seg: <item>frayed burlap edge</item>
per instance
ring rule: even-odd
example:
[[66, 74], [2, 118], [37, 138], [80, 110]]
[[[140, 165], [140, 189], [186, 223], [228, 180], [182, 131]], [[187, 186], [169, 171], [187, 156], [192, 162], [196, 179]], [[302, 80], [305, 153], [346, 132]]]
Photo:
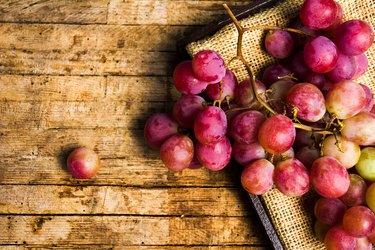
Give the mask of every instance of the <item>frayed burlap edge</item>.
[[[287, 249], [324, 249], [324, 245], [313, 235], [313, 217], [312, 213], [313, 203], [313, 194], [308, 194], [301, 198], [295, 198], [287, 197], [282, 194], [276, 189], [273, 189], [261, 197], [263, 201], [276, 230], [283, 245]], [[285, 27], [294, 18], [298, 16], [299, 9], [304, 0], [288, 0], [270, 9], [261, 12], [253, 16], [241, 20], [242, 27], [250, 27], [258, 25], [277, 25], [281, 27]], [[211, 37], [191, 43], [186, 48], [188, 52], [191, 56], [203, 49], [209, 49], [214, 50], [220, 53], [227, 63], [236, 53], [237, 31], [233, 24], [224, 27]], [[243, 51], [245, 57], [253, 68], [258, 77], [264, 68], [270, 64], [277, 61], [265, 53], [262, 47], [264, 31], [258, 30], [246, 33], [243, 43]], [[346, 1], [342, 0], [338, 0], [344, 10], [344, 16], [345, 20], [354, 19], [360, 19], [365, 20], [371, 23], [374, 28], [375, 21], [375, 1], [363, 0], [352, 0]], [[366, 52], [369, 62], [369, 66], [367, 72], [355, 81], [365, 84], [375, 91], [375, 46], [373, 46]], [[244, 68], [240, 63], [236, 62], [229, 66], [233, 70], [240, 81], [248, 77]]]

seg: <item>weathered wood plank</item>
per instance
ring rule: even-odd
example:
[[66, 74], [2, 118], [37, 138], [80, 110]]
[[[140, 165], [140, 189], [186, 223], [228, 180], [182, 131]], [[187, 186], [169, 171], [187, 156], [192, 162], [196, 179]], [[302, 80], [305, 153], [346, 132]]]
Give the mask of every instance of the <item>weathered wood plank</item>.
[[228, 1], [208, 0], [202, 1], [187, 0], [189, 1], [168, 0], [156, 1], [133, 1], [111, 0], [108, 10], [108, 23], [113, 24], [146, 24], [191, 25], [200, 25], [205, 24], [213, 20], [225, 12], [221, 4], [226, 3], [231, 6], [237, 6], [247, 4], [252, 1], [239, 0], [235, 1], [232, 0]]
[[[192, 170], [189, 169], [182, 172], [173, 172], [168, 170], [159, 159], [152, 159], [152, 156], [117, 159], [101, 159], [101, 167], [96, 177], [92, 179], [83, 181], [72, 178], [65, 168], [65, 156], [53, 157], [37, 157], [32, 155], [28, 157], [0, 157], [0, 164], [1, 168], [0, 175], [0, 184], [45, 184], [88, 185], [115, 185], [145, 187], [159, 187], [164, 186], [179, 187], [183, 186], [216, 187], [229, 187], [238, 186], [235, 182], [234, 174], [231, 168], [235, 166], [229, 166], [224, 170], [216, 172], [210, 171], [206, 169]], [[154, 154], [154, 158], [158, 156]]]
[[140, 51], [144, 50], [149, 51], [175, 51], [176, 41], [182, 37], [184, 32], [192, 28], [185, 26], [140, 26], [118, 25], [74, 25], [52, 24], [32, 24], [4, 23], [0, 25], [0, 32], [2, 35], [0, 42], [0, 48], [5, 49], [13, 49], [26, 50], [30, 53], [34, 50], [69, 50], [73, 49], [100, 50], [131, 50]]
[[134, 102], [147, 101], [151, 102], [155, 101], [164, 102], [171, 99], [176, 100], [180, 95], [173, 85], [171, 77], [151, 77], [129, 76], [110, 76], [106, 77], [92, 76], [32, 76], [28, 75], [24, 76], [16, 75], [0, 75], [0, 81], [1, 87], [0, 96], [0, 100], [17, 101], [21, 102], [28, 101], [80, 101], [85, 102], [93, 101], [110, 100]]
[[43, 244], [69, 245], [70, 244], [94, 244], [135, 245], [225, 245], [260, 244], [265, 241], [257, 224], [250, 220], [239, 217], [153, 217], [121, 216], [0, 216], [0, 244], [39, 244], [43, 241]]
[[62, 250], [79, 249], [86, 249], [107, 250], [123, 250], [126, 246], [126, 250], [188, 250], [203, 250], [201, 249], [210, 250], [266, 250], [270, 248], [265, 245], [255, 245], [251, 246], [251, 245], [245, 246], [240, 245], [234, 246], [220, 246], [204, 245], [196, 246], [192, 245], [186, 246], [171, 245], [153, 246], [149, 246], [141, 245], [133, 246], [125, 245], [127, 246], [104, 245], [66, 245], [62, 246], [54, 245], [39, 245], [41, 244], [33, 245], [28, 244], [26, 245], [0, 245], [3, 250], [29, 250], [46, 249], [57, 250], [64, 249]]
[[93, 50], [87, 49], [57, 50], [40, 50], [0, 49], [0, 70], [1, 74], [61, 75], [139, 75], [152, 75], [165, 76], [170, 75], [177, 62], [176, 56], [174, 52], [147, 51], [123, 50]]
[[107, 10], [108, 0], [94, 0], [88, 1], [66, 0], [62, 1], [44, 0], [43, 1], [27, 0], [14, 1], [10, 0], [0, 1], [0, 22], [47, 22], [70, 23], [79, 23], [83, 24], [88, 23], [106, 23], [107, 17]]
[[154, 188], [150, 189], [103, 186], [34, 186], [20, 185], [10, 186], [7, 185], [0, 188], [0, 214], [87, 214], [91, 215], [96, 214], [117, 214], [140, 215], [159, 215], [182, 216], [250, 216], [253, 212], [246, 206], [248, 197], [239, 189], [229, 188]]
[[0, 112], [2, 115], [2, 119], [0, 119], [0, 129], [15, 128], [21, 129], [24, 128], [30, 129], [69, 128], [116, 128], [139, 129], [143, 129], [145, 121], [151, 114], [159, 112], [169, 112], [173, 103], [161, 102], [135, 102], [105, 101], [105, 100], [86, 102], [79, 101], [75, 102], [55, 101], [31, 101], [27, 102], [7, 101], [0, 101]]

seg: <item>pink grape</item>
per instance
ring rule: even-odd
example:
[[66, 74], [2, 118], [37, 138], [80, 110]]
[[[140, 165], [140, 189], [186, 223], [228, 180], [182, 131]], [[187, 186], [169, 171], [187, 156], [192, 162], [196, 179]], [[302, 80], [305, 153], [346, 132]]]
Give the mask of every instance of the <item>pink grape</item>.
[[317, 220], [314, 224], [314, 232], [316, 237], [317, 237], [319, 241], [324, 242], [324, 240], [325, 236], [328, 231], [332, 226], [330, 225], [324, 224]]
[[374, 97], [372, 92], [370, 88], [365, 85], [361, 84], [360, 84], [363, 89], [364, 89], [366, 96], [366, 102], [365, 106], [362, 111], [370, 112], [372, 109], [374, 105]]
[[265, 47], [267, 52], [272, 56], [279, 59], [283, 59], [287, 57], [292, 53], [294, 45], [294, 43], [293, 39], [291, 35], [288, 31], [282, 30], [271, 30], [266, 34], [265, 41]]
[[196, 146], [196, 151], [197, 157], [200, 163], [205, 167], [213, 171], [218, 171], [222, 169], [229, 163], [232, 151], [232, 148], [229, 139], [225, 136], [219, 141], [214, 143], [208, 144], [203, 144], [198, 142]]
[[258, 131], [261, 125], [266, 119], [264, 115], [260, 112], [255, 110], [251, 110], [242, 113], [236, 116], [232, 122], [229, 131], [230, 136], [236, 141], [243, 144], [249, 144], [257, 142]]
[[351, 206], [355, 206], [360, 205], [365, 203], [365, 198], [367, 187], [365, 180], [360, 176], [356, 174], [350, 174], [350, 185], [348, 191], [342, 196], [339, 199], [344, 202], [344, 204], [351, 207]]
[[274, 154], [281, 154], [291, 148], [295, 139], [296, 133], [292, 120], [287, 117], [283, 115], [274, 115], [263, 122], [259, 129], [258, 135], [258, 139], [261, 146], [268, 152]]
[[204, 144], [208, 144], [217, 142], [221, 140], [225, 135], [227, 131], [227, 119], [223, 110], [215, 106], [208, 106], [201, 110], [197, 115], [194, 122], [194, 132], [196, 137], [198, 141]]
[[369, 241], [373, 244], [375, 244], [375, 228], [374, 228], [368, 237]]
[[89, 179], [94, 177], [97, 173], [100, 167], [100, 161], [99, 157], [97, 153], [91, 149], [84, 147], [79, 147], [72, 151], [69, 155], [67, 159], [67, 167], [70, 173], [74, 178], [81, 179]]
[[325, 74], [321, 74], [313, 72], [309, 72], [305, 74], [303, 78], [305, 82], [310, 83], [316, 86], [317, 88], [322, 89], [323, 89], [324, 85], [326, 82], [327, 81], [324, 75]]
[[367, 188], [366, 193], [366, 202], [369, 208], [375, 213], [375, 183], [373, 183]]
[[[251, 84], [249, 79], [247, 79], [238, 84], [235, 90], [235, 99], [239, 105], [243, 107], [247, 107], [251, 106], [254, 108], [258, 108], [262, 107], [258, 102], [256, 98], [253, 94], [253, 92]], [[265, 96], [266, 88], [264, 84], [258, 80], [255, 81], [256, 93], [259, 95], [264, 98], [265, 98]]]
[[184, 128], [193, 128], [195, 118], [199, 112], [203, 109], [206, 104], [205, 100], [201, 97], [196, 95], [182, 95], [175, 103], [173, 107], [173, 112], [172, 112], [174, 120], [176, 120], [179, 126], [183, 127]]
[[240, 106], [236, 104], [230, 104], [229, 107], [224, 107], [225, 112], [226, 111], [228, 127], [230, 127], [231, 124], [235, 117], [241, 113], [245, 112], [243, 111], [245, 110], [235, 110]]
[[268, 87], [275, 82], [279, 80], [283, 77], [291, 75], [292, 73], [288, 67], [282, 64], [272, 64], [270, 65], [264, 69], [262, 79], [262, 83], [263, 83]]
[[334, 69], [336, 66], [338, 58], [338, 52], [337, 48], [333, 42], [329, 39], [323, 36], [320, 36], [309, 39], [306, 43], [304, 49], [304, 59], [307, 66], [313, 71], [317, 73], [326, 73]]
[[355, 56], [354, 55], [354, 59], [356, 64], [356, 69], [354, 74], [352, 78], [352, 79], [356, 79], [365, 73], [368, 67], [368, 61], [367, 57], [363, 52], [362, 54]]
[[331, 26], [335, 23], [337, 14], [338, 8], [336, 4], [333, 0], [305, 0], [300, 11], [300, 18], [303, 24], [312, 29], [323, 29], [327, 28]]
[[232, 71], [228, 70], [227, 70], [225, 75], [223, 79], [221, 81], [222, 85], [222, 89], [220, 92], [220, 85], [219, 83], [215, 84], [211, 84], [207, 86], [205, 92], [210, 99], [213, 100], [223, 100], [227, 97], [228, 97], [233, 100], [235, 89], [237, 84], [237, 80], [235, 75], [234, 75]]
[[320, 152], [317, 148], [310, 146], [304, 146], [298, 151], [297, 152], [295, 156], [296, 158], [297, 159], [303, 163], [303, 165], [310, 169], [314, 161], [320, 157]]
[[335, 42], [337, 46], [341, 52], [347, 55], [352, 56], [358, 55], [364, 53], [371, 46], [374, 41], [374, 32], [370, 24], [364, 21], [360, 20], [350, 20], [345, 22], [338, 26], [335, 32], [334, 37]]
[[300, 80], [304, 79], [304, 76], [311, 71], [305, 62], [304, 55], [303, 51], [299, 51], [301, 52], [296, 53], [293, 57], [291, 65], [292, 70], [296, 77], [300, 79]]
[[349, 80], [345, 80], [335, 84], [333, 86], [328, 92], [326, 96], [326, 106], [327, 110], [332, 114], [333, 113], [340, 119], [346, 119], [356, 115], [365, 107], [366, 101], [366, 96], [365, 92], [361, 86], [357, 83], [353, 81]]
[[320, 222], [325, 224], [332, 225], [337, 224], [341, 222], [346, 210], [346, 207], [344, 203], [340, 200], [336, 198], [326, 198], [322, 197], [315, 203], [314, 208], [314, 214]]
[[173, 76], [174, 84], [178, 91], [182, 93], [183, 94], [197, 94], [201, 93], [205, 90], [207, 86], [207, 82], [205, 81], [200, 80], [196, 78], [193, 72], [192, 65], [192, 61], [184, 61], [177, 65], [177, 66], [174, 71]]
[[259, 159], [249, 164], [247, 167], [245, 167], [241, 175], [241, 183], [245, 190], [250, 193], [257, 195], [260, 195], [265, 193], [272, 188], [273, 184], [273, 180], [274, 166], [272, 163], [265, 159]]
[[375, 226], [375, 216], [373, 212], [368, 208], [364, 206], [356, 206], [349, 208], [345, 213], [343, 219], [343, 227], [346, 232], [355, 237], [366, 237], [371, 233]]
[[345, 231], [342, 226], [336, 226], [332, 228], [327, 231], [324, 241], [324, 244], [327, 250], [354, 250], [356, 245], [356, 238], [345, 232]]
[[315, 85], [308, 83], [300, 83], [293, 86], [289, 91], [286, 98], [287, 102], [297, 109], [297, 117], [310, 122], [315, 122], [321, 119], [324, 115], [326, 111], [324, 97], [322, 93]]
[[232, 145], [232, 155], [235, 160], [242, 166], [246, 166], [251, 162], [258, 159], [261, 159], [266, 157], [266, 153], [264, 149], [260, 144], [256, 142], [251, 144], [243, 144], [236, 142]]
[[372, 245], [370, 241], [367, 237], [362, 237], [364, 238], [356, 238], [356, 245], [355, 250], [373, 250]]
[[269, 98], [271, 104], [274, 109], [279, 113], [283, 113], [285, 109], [286, 99], [287, 94], [290, 88], [296, 84], [292, 81], [288, 79], [283, 79], [275, 82], [270, 86], [269, 91], [270, 91]]
[[145, 125], [144, 130], [144, 136], [147, 143], [153, 148], [160, 148], [163, 143], [170, 137], [178, 132], [178, 126], [176, 122], [167, 114], [161, 113], [157, 113], [148, 118]]
[[310, 186], [309, 175], [308, 171], [302, 163], [296, 159], [287, 159], [287, 160], [279, 162], [276, 166], [275, 170], [274, 179], [275, 184], [278, 190], [284, 194], [288, 196], [296, 197], [301, 196], [309, 191]]
[[339, 3], [335, 2], [335, 3], [337, 7], [336, 15], [335, 20], [335, 21], [332, 25], [327, 28], [327, 30], [332, 32], [333, 31], [342, 23], [342, 21], [344, 14], [342, 6]]
[[370, 181], [375, 181], [375, 147], [366, 147], [361, 150], [361, 152], [360, 157], [358, 162], [355, 167], [357, 171], [365, 180]]
[[338, 58], [336, 66], [333, 70], [327, 73], [328, 78], [334, 83], [339, 82], [343, 80], [351, 80], [356, 72], [357, 66], [355, 58], [353, 56], [349, 56], [342, 53], [338, 53]]
[[[303, 24], [299, 19], [298, 17], [291, 25], [290, 27], [301, 31], [311, 36], [311, 37], [316, 36], [320, 35], [320, 31], [311, 29]], [[293, 38], [295, 47], [302, 47], [304, 44], [306, 40], [306, 38], [305, 37], [295, 33], [291, 33], [291, 34]]]
[[350, 184], [349, 175], [346, 169], [339, 161], [332, 157], [328, 156], [324, 156], [314, 161], [311, 169], [310, 174], [311, 183], [315, 191], [322, 196], [326, 198], [337, 198], [345, 194], [348, 189]]
[[194, 146], [192, 140], [188, 136], [182, 135], [173, 135], [167, 140], [163, 143], [160, 149], [160, 155], [161, 159], [167, 168], [173, 171], [181, 171], [184, 169], [188, 168], [190, 164], [193, 159], [194, 153]]
[[362, 112], [347, 119], [343, 120], [343, 128], [340, 133], [347, 139], [356, 143], [362, 146], [372, 145], [375, 144], [375, 114], [367, 112]]
[[226, 68], [225, 63], [223, 59], [217, 52], [210, 50], [203, 50], [194, 55], [192, 62], [192, 68], [195, 76], [199, 79], [208, 83], [217, 83], [222, 80], [226, 73]]
[[[361, 153], [361, 151], [359, 145], [339, 135], [336, 136], [332, 135], [327, 137], [326, 137], [323, 142], [322, 147], [323, 155], [327, 156], [331, 156], [335, 158], [342, 163], [344, 167], [348, 169], [354, 166], [358, 161], [360, 157]], [[337, 140], [340, 144], [340, 148], [338, 147], [337, 142]]]

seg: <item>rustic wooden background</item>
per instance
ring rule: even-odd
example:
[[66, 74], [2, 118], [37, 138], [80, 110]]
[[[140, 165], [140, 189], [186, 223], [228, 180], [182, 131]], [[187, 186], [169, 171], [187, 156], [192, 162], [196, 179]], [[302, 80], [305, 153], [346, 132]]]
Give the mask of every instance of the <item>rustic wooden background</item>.
[[[223, 249], [267, 249], [267, 240], [243, 190], [239, 186], [237, 178], [231, 169], [219, 172], [210, 172], [203, 169], [172, 173], [163, 166], [156, 152], [148, 149], [143, 140], [143, 124], [152, 113], [168, 111], [178, 95], [173, 88], [171, 77], [172, 71], [179, 59], [174, 44], [188, 32], [209, 22], [224, 12], [221, 4], [226, 1], [210, 0], [91, 0], [39, 0], [1, 0], [0, 6], [0, 249], [44, 248], [61, 249], [77, 248], [82, 249]], [[67, 153], [76, 146], [87, 146], [98, 152], [101, 158], [102, 166], [96, 178], [88, 181], [78, 181], [70, 177], [64, 163]], [[227, 1], [231, 5], [246, 4], [250, 1]]]

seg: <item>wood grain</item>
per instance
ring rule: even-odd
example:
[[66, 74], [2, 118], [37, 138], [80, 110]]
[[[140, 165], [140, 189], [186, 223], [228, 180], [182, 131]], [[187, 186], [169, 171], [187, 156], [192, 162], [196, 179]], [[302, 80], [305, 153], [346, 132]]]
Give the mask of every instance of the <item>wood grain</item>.
[[[153, 188], [149, 189], [106, 186], [35, 186], [20, 185], [16, 186], [3, 186], [0, 191], [0, 214], [87, 214], [91, 215], [96, 214], [112, 214], [181, 216], [239, 216], [243, 217], [251, 215], [249, 207], [241, 206], [245, 202], [247, 198], [239, 189], [219, 188]], [[211, 207], [215, 207], [214, 212]]]
[[[218, 246], [210, 245], [201, 245], [195, 246], [197, 245], [181, 246], [177, 245], [147, 246], [143, 245], [139, 246], [140, 245], [132, 246], [126, 245], [126, 250], [199, 250], [203, 249], [210, 250], [263, 250], [270, 249], [263, 245], [249, 245], [241, 246], [237, 245], [235, 246], [222, 245]], [[54, 250], [59, 250], [64, 249], [62, 250], [76, 249], [91, 249], [93, 248], [97, 250], [119, 250], [124, 249], [125, 246], [105, 245], [79, 245], [79, 248], [75, 245], [69, 245], [59, 246], [55, 244], [49, 245], [27, 244], [27, 246], [21, 245], [0, 245], [3, 250], [33, 250], [46, 248]]]
[[107, 17], [107, 10], [108, 0], [94, 0], [86, 1], [66, 0], [62, 1], [44, 0], [39, 1], [31, 0], [24, 0], [16, 1], [6, 0], [4, 1], [0, 1], [0, 21], [5, 22], [48, 22], [71, 23], [106, 23]]
[[93, 244], [136, 245], [180, 245], [182, 241], [186, 245], [226, 245], [259, 244], [262, 242], [260, 232], [255, 225], [251, 221], [247, 222], [241, 218], [235, 217], [164, 217], [142, 216], [17, 216], [9, 215], [7, 216], [0, 216], [0, 242], [3, 244], [18, 244], [25, 242], [28, 244], [38, 244], [42, 242], [47, 245], [55, 244], [59, 245], [72, 244], [76, 245]]

